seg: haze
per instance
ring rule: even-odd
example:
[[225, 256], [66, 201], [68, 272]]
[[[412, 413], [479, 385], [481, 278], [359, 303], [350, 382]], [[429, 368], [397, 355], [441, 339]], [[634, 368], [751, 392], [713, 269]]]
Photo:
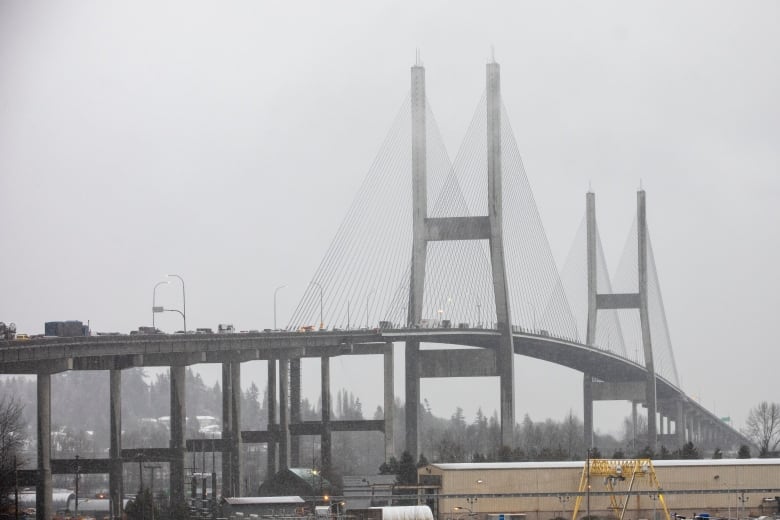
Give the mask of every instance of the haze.
[[[238, 331], [273, 327], [273, 290], [280, 285], [277, 306], [279, 326], [285, 325], [331, 240], [409, 89], [409, 69], [419, 48], [427, 77], [427, 94], [451, 155], [456, 151], [484, 87], [484, 67], [493, 49], [502, 69], [502, 93], [553, 252], [562, 266], [584, 212], [584, 193], [592, 186], [609, 266], [614, 270], [635, 212], [635, 190], [641, 185], [647, 191], [649, 223], [682, 389], [740, 428], [750, 408], [762, 400], [777, 401], [777, 296], [780, 292], [778, 235], [780, 184], [780, 57], [780, 4], [773, 2], [445, 2], [102, 2], [55, 3], [0, 0], [0, 319], [15, 322], [20, 332], [42, 333], [45, 320], [88, 319], [94, 331], [129, 331], [151, 323], [152, 288], [170, 272], [186, 281], [188, 328], [234, 324]], [[517, 357], [518, 421], [527, 412], [534, 420], [582, 413], [581, 376], [569, 370]], [[498, 383], [489, 380], [423, 383], [422, 395], [438, 415], [449, 416], [460, 405], [470, 419], [480, 405], [489, 414], [498, 406]], [[381, 401], [381, 390], [370, 385], [380, 372], [379, 360], [334, 360], [334, 387], [353, 389], [369, 414]], [[156, 299], [168, 307], [180, 306], [180, 286], [160, 286]], [[305, 395], [318, 398], [319, 372], [304, 365]], [[596, 404], [596, 412], [619, 419], [630, 412], [627, 404]], [[265, 382], [262, 364], [246, 364], [242, 383]], [[179, 315], [157, 315], [157, 325], [168, 333], [182, 328]], [[204, 378], [216, 382], [218, 370], [204, 365]]]

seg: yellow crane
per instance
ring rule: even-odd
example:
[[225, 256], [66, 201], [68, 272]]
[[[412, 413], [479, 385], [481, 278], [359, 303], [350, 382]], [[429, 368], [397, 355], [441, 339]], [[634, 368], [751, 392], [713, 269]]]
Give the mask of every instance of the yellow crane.
[[[651, 460], [647, 459], [588, 459], [585, 464], [572, 514], [572, 520], [577, 520], [577, 515], [583, 499], [591, 490], [591, 478], [602, 478], [606, 488], [610, 495], [610, 507], [618, 520], [623, 520], [629, 499], [632, 494], [646, 494], [650, 492], [656, 495], [662, 507], [666, 520], [671, 520], [667, 506]], [[634, 487], [638, 480], [648, 478], [648, 483], [641, 491]], [[618, 498], [621, 493], [626, 497], [621, 502]]]

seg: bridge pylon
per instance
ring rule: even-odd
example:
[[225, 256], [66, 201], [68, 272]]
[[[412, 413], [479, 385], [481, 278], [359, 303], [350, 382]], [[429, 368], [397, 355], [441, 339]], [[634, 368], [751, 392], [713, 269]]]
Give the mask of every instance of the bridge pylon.
[[[642, 344], [646, 374], [643, 396], [635, 396], [647, 407], [648, 444], [654, 452], [657, 448], [657, 414], [658, 408], [656, 386], [656, 375], [650, 330], [648, 307], [648, 239], [646, 217], [645, 192], [640, 189], [637, 193], [637, 242], [638, 260], [637, 264], [638, 278], [637, 292], [629, 293], [599, 293], [597, 289], [597, 231], [595, 213], [595, 194], [591, 192], [586, 193], [587, 265], [587, 275], [588, 305], [586, 342], [588, 346], [595, 346], [598, 310], [635, 309], [639, 311]], [[595, 380], [590, 374], [585, 373], [583, 383], [584, 411], [584, 440], [587, 447], [593, 448], [593, 404], [596, 387], [610, 385]]]
[[[498, 63], [491, 62], [486, 65], [488, 205], [488, 214], [483, 216], [443, 217], [437, 218], [429, 217], [427, 209], [425, 70], [418, 62], [411, 70], [413, 232], [408, 314], [408, 326], [419, 325], [422, 319], [424, 288], [428, 241], [444, 241], [488, 240], [498, 329], [501, 333], [496, 358], [497, 375], [500, 379], [500, 404], [502, 445], [509, 446], [513, 445], [514, 403], [513, 341], [504, 246], [502, 212], [501, 121], [500, 70]], [[418, 455], [418, 429], [421, 373], [420, 368], [420, 341], [407, 341], [405, 351], [406, 387], [405, 409], [406, 417], [406, 448], [416, 459]]]

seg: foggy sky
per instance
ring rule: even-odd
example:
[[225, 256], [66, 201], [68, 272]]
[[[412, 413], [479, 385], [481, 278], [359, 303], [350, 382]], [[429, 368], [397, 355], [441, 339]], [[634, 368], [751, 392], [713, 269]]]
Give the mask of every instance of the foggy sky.
[[[15, 321], [20, 332], [42, 333], [45, 320], [88, 319], [94, 331], [127, 331], [151, 323], [152, 287], [168, 273], [179, 273], [186, 281], [188, 328], [233, 323], [239, 331], [272, 327], [274, 288], [287, 284], [278, 294], [279, 325], [285, 324], [322, 257], [406, 95], [417, 47], [426, 66], [427, 94], [451, 156], [455, 154], [484, 88], [484, 67], [493, 49], [501, 68], [503, 97], [555, 258], [562, 265], [584, 213], [584, 194], [592, 186], [609, 267], [615, 269], [635, 212], [636, 188], [647, 190], [648, 220], [682, 389], [720, 416], [730, 416], [740, 428], [750, 408], [762, 400], [777, 401], [779, 264], [780, 128], [780, 5], [776, 2], [443, 2], [45, 2], [0, 0], [0, 218], [3, 253], [0, 257], [0, 321]], [[567, 369], [517, 357], [517, 420], [528, 412], [534, 420], [582, 413], [581, 376]], [[480, 404], [487, 413], [498, 407], [497, 381], [423, 382], [422, 395], [439, 415], [449, 416], [459, 404], [470, 418]], [[380, 360], [334, 360], [333, 388], [353, 388], [369, 415], [381, 401]], [[157, 289], [159, 305], [180, 306], [180, 287], [173, 284]], [[264, 381], [264, 364], [246, 364], [241, 382]], [[305, 366], [306, 395], [318, 396], [319, 370]], [[159, 328], [171, 332], [182, 328], [179, 315], [157, 316]], [[596, 404], [596, 414], [628, 415], [629, 406]], [[204, 366], [206, 378], [215, 382], [218, 370]]]

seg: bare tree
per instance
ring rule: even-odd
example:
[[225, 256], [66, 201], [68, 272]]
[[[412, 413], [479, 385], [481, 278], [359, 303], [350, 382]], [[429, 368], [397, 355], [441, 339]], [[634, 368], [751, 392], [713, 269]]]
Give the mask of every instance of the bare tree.
[[23, 418], [23, 405], [14, 397], [3, 396], [0, 400], [0, 510], [8, 510], [8, 506], [12, 505], [16, 471], [22, 464], [21, 451], [26, 441], [26, 428]]
[[780, 404], [763, 401], [750, 410], [746, 423], [746, 427], [744, 433], [758, 445], [760, 452], [760, 456], [768, 456], [770, 453], [775, 452], [780, 444]]

